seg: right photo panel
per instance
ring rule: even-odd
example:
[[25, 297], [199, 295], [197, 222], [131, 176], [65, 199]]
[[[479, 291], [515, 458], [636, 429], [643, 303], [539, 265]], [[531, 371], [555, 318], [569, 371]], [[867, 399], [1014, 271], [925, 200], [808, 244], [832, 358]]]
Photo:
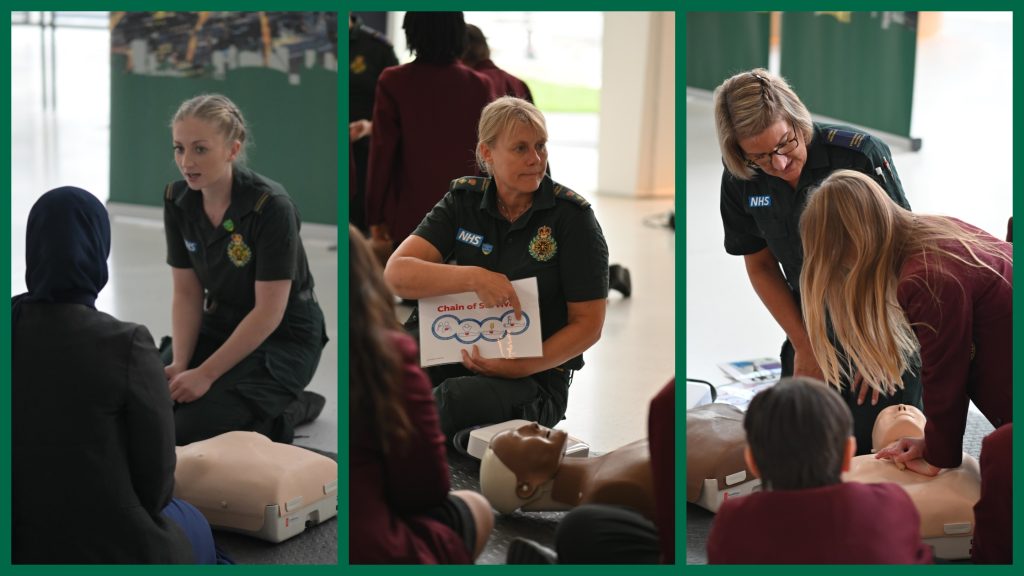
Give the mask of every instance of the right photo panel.
[[847, 564], [1012, 563], [1012, 418], [1013, 15], [1009, 12], [832, 12], [686, 12], [686, 555], [688, 564]]

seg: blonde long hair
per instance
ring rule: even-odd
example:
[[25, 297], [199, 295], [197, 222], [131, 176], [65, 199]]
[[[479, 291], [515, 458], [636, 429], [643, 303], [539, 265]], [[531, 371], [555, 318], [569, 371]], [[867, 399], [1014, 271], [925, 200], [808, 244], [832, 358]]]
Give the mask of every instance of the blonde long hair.
[[[803, 312], [812, 350], [828, 383], [838, 387], [858, 372], [872, 388], [889, 396], [902, 386], [901, 376], [908, 368], [920, 348], [914, 331], [897, 299], [900, 268], [909, 256], [921, 255], [926, 265], [943, 275], [942, 258], [948, 257], [973, 267], [999, 272], [979, 258], [979, 253], [995, 256], [1012, 263], [1012, 259], [978, 234], [964, 229], [951, 219], [933, 215], [916, 215], [894, 203], [876, 182], [861, 172], [840, 169], [828, 177], [810, 195], [800, 221], [804, 260], [800, 283]], [[827, 334], [829, 321], [836, 341], [845, 351], [843, 358]], [[966, 257], [946, 247], [959, 244], [968, 253]]]

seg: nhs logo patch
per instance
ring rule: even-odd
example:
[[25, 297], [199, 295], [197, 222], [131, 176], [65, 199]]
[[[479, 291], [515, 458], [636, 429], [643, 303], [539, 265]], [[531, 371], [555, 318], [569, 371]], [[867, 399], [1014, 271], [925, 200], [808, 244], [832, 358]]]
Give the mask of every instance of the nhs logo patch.
[[484, 238], [482, 235], [468, 231], [462, 228], [459, 228], [456, 235], [456, 241], [476, 247], [480, 247]]
[[186, 239], [183, 239], [186, 247], [189, 252], [194, 253], [196, 252], [198, 247], [196, 242], [192, 242]]
[[752, 208], [770, 207], [772, 203], [772, 197], [769, 195], [752, 195], [748, 197], [749, 207]]

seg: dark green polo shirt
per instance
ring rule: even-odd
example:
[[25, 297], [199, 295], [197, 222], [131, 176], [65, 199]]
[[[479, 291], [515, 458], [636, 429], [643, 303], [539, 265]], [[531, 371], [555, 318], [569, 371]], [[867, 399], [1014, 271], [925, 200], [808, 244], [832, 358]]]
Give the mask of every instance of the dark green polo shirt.
[[841, 125], [814, 123], [814, 134], [808, 146], [807, 160], [795, 191], [785, 180], [760, 172], [750, 181], [739, 180], [726, 170], [723, 175], [721, 189], [721, 211], [725, 232], [725, 249], [731, 255], [749, 255], [768, 247], [782, 266], [787, 281], [794, 292], [798, 294], [803, 255], [798, 222], [806, 204], [808, 192], [837, 169], [853, 169], [871, 176], [893, 200], [906, 209], [910, 209], [887, 145], [882, 141], [863, 132]]
[[255, 306], [255, 281], [292, 280], [290, 307], [297, 294], [308, 292], [314, 284], [299, 233], [301, 224], [297, 210], [282, 185], [249, 170], [236, 167], [233, 171], [231, 202], [219, 227], [213, 227], [203, 211], [201, 191], [189, 189], [185, 181], [178, 181], [168, 185], [165, 191], [164, 221], [167, 244], [167, 263], [174, 268], [193, 268], [209, 298], [239, 320]]
[[[496, 201], [496, 185], [491, 178], [466, 177], [453, 180], [449, 192], [438, 202], [413, 233], [425, 239], [437, 248], [445, 262], [480, 267], [504, 274], [511, 280], [537, 276], [541, 317], [542, 339], [546, 339], [569, 323], [567, 302], [579, 302], [606, 298], [608, 294], [608, 249], [602, 230], [588, 201], [545, 176], [530, 209], [512, 224], [499, 214]], [[583, 366], [582, 356], [577, 356], [565, 365], [575, 370]]]

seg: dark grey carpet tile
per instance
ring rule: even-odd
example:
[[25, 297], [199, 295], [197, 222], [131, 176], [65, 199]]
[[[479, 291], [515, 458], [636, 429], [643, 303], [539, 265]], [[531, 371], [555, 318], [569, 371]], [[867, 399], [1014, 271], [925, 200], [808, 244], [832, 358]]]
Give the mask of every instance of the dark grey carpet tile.
[[980, 457], [981, 446], [983, 438], [995, 429], [984, 416], [971, 410], [968, 414], [967, 423], [963, 443], [963, 451], [968, 453], [976, 458]]
[[686, 535], [687, 545], [686, 564], [707, 564], [706, 545], [714, 514], [693, 504], [686, 503]]
[[240, 534], [222, 531], [214, 531], [214, 537], [218, 546], [237, 564], [271, 564], [275, 565], [298, 564], [338, 564], [338, 551], [337, 518], [333, 518], [316, 526], [307, 529], [302, 533], [290, 539], [278, 544], [268, 542]]
[[[477, 560], [477, 564], [505, 564], [506, 555], [509, 544], [516, 537], [529, 538], [549, 547], [554, 548], [555, 530], [560, 519], [564, 516], [565, 512], [516, 512], [508, 515], [497, 514], [495, 518], [495, 528], [484, 550]], [[480, 491], [479, 478], [480, 462], [474, 458], [461, 455], [449, 450], [448, 460], [451, 471], [451, 489]]]

